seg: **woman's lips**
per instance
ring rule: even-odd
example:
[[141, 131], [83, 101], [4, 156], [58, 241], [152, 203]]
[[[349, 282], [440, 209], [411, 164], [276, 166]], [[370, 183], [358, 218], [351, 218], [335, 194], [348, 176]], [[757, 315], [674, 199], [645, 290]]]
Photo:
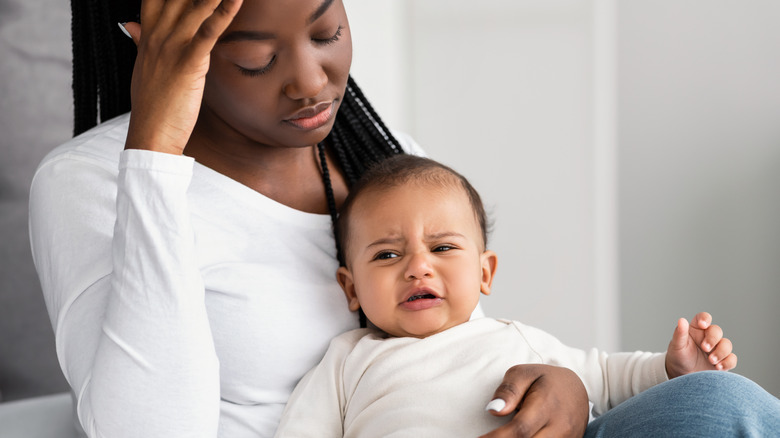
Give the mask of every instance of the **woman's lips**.
[[311, 107], [305, 108], [297, 112], [285, 121], [302, 130], [313, 130], [319, 128], [327, 123], [330, 119], [333, 113], [334, 101], [329, 102], [323, 102]]

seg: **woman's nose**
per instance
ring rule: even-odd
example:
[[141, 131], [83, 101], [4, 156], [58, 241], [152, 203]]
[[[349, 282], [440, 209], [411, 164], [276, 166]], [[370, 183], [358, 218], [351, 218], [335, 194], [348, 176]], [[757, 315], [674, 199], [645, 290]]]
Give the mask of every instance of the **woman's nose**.
[[290, 98], [296, 100], [317, 98], [328, 83], [328, 76], [316, 54], [304, 49], [295, 54], [290, 66], [289, 78], [283, 88], [283, 92]]
[[425, 278], [430, 278], [434, 276], [434, 270], [427, 254], [415, 254], [410, 257], [406, 268], [405, 277], [408, 280], [417, 280]]

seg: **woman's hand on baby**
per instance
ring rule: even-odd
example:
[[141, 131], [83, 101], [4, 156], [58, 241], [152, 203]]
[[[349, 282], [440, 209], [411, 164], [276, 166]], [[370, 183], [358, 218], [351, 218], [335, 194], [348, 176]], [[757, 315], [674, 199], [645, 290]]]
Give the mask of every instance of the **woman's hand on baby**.
[[133, 71], [131, 86], [131, 116], [126, 145], [127, 149], [144, 149], [175, 154], [182, 153], [192, 132], [200, 109], [206, 74], [209, 68], [210, 52], [241, 6], [243, 0], [142, 0], [140, 23], [130, 22], [124, 26], [137, 46], [138, 52]]
[[731, 370], [737, 365], [737, 357], [732, 351], [732, 344], [730, 340], [723, 337], [723, 330], [717, 325], [712, 324], [712, 316], [706, 312], [701, 312], [696, 315], [690, 323], [684, 318], [680, 318], [668, 347], [666, 359], [666, 366], [667, 374], [672, 378], [697, 371], [714, 370]]
[[540, 364], [516, 365], [508, 370], [502, 383], [495, 392], [493, 399], [487, 408], [490, 413], [497, 416], [515, 415], [510, 422], [482, 437], [491, 438], [508, 437], [583, 437], [589, 418], [589, 404], [586, 390], [578, 376], [572, 371], [566, 368]]

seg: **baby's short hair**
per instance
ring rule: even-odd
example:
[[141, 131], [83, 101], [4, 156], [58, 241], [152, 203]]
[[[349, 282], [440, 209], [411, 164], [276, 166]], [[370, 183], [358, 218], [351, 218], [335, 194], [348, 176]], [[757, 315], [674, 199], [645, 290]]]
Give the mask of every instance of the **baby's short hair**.
[[467, 195], [480, 228], [483, 246], [487, 246], [488, 227], [488, 221], [484, 206], [479, 194], [465, 177], [448, 166], [428, 158], [405, 154], [397, 154], [371, 166], [356, 182], [350, 189], [350, 193], [341, 207], [338, 217], [334, 225], [334, 229], [338, 247], [340, 251], [340, 263], [345, 266], [347, 261], [347, 246], [349, 239], [349, 221], [352, 208], [357, 199], [367, 192], [387, 190], [412, 181], [444, 187], [460, 186]]

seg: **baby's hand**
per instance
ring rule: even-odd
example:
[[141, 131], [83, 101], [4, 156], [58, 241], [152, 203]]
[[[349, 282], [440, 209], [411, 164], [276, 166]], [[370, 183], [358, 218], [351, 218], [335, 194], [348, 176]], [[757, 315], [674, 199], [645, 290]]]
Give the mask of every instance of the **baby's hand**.
[[712, 316], [706, 312], [701, 312], [694, 317], [690, 325], [685, 318], [680, 318], [668, 347], [666, 359], [666, 367], [667, 373], [671, 379], [692, 372], [710, 370], [722, 370], [726, 371], [734, 368], [737, 363], [737, 356], [732, 353], [732, 344], [730, 340], [723, 337], [723, 331], [719, 326], [711, 324]]

